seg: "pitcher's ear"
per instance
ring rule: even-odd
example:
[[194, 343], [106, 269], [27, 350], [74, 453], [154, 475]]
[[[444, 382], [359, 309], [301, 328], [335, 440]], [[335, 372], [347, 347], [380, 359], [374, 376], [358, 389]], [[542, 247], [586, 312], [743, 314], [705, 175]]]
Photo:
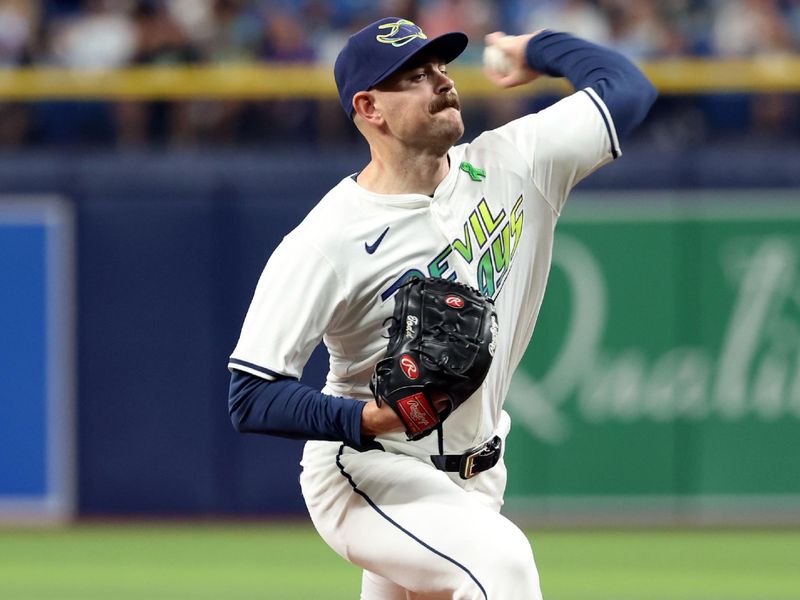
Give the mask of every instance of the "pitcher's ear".
[[362, 91], [355, 94], [353, 98], [353, 103], [354, 113], [360, 116], [364, 121], [374, 123], [382, 118], [381, 112], [375, 105], [375, 95], [368, 91]]

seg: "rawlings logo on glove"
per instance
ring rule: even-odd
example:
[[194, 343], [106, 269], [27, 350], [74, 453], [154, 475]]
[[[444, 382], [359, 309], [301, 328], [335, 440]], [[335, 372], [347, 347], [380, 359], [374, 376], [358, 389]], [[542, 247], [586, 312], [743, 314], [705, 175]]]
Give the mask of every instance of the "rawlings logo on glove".
[[[444, 279], [429, 278], [413, 280], [401, 287], [396, 295], [393, 315], [390, 319], [389, 340], [385, 357], [377, 363], [369, 385], [379, 406], [386, 401], [404, 422], [408, 440], [417, 440], [437, 429], [446, 418], [481, 386], [490, 367], [496, 344], [498, 325], [493, 302], [469, 286]], [[447, 398], [447, 406], [439, 411], [434, 399]]]

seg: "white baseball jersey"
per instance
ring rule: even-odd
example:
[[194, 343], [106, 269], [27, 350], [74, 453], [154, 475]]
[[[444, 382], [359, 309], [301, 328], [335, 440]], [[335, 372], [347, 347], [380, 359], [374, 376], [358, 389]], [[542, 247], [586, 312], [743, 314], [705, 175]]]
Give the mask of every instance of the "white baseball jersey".
[[[371, 401], [368, 383], [375, 363], [384, 355], [386, 345], [384, 320], [393, 313], [393, 291], [411, 275], [451, 278], [472, 286], [495, 300], [499, 324], [498, 344], [492, 365], [481, 389], [449, 416], [443, 425], [445, 453], [459, 453], [497, 434], [504, 438], [510, 425], [502, 407], [513, 373], [529, 343], [543, 298], [551, 261], [554, 228], [569, 191], [578, 181], [620, 154], [617, 137], [605, 104], [589, 87], [540, 112], [520, 118], [449, 151], [450, 170], [431, 197], [419, 194], [385, 195], [369, 192], [349, 176], [336, 185], [292, 232], [287, 235], [266, 264], [228, 367], [264, 377], [287, 376], [299, 378], [312, 351], [322, 338], [331, 358], [324, 393]], [[438, 453], [436, 435], [409, 443], [403, 431], [378, 437], [385, 449], [421, 457]]]

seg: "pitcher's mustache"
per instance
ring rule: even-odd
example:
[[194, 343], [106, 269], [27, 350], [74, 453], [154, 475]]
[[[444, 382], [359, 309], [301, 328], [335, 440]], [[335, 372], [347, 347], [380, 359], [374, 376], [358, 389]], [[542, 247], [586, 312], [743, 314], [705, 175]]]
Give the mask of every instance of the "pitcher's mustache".
[[461, 107], [459, 99], [457, 94], [453, 92], [447, 92], [449, 93], [436, 97], [431, 103], [429, 108], [431, 113], [436, 113], [448, 108], [455, 108], [460, 111]]

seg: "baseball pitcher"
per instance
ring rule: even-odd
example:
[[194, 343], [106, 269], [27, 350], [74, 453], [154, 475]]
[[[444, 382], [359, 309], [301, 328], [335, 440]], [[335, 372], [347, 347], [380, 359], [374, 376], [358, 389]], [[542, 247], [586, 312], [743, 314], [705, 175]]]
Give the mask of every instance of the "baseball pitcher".
[[[642, 121], [654, 101], [656, 91], [635, 66], [619, 54], [566, 34], [544, 30], [526, 36], [487, 35], [486, 74], [500, 89], [523, 85], [543, 74], [567, 78], [577, 91], [548, 108], [483, 133], [470, 143], [456, 145], [464, 131], [456, 85], [446, 67], [467, 47], [467, 36], [455, 31], [430, 40], [416, 24], [389, 16], [350, 36], [333, 69], [343, 110], [370, 146], [371, 160], [362, 170], [342, 179], [284, 239], [265, 265], [231, 359], [230, 415], [237, 430], [306, 439], [300, 484], [314, 526], [334, 551], [363, 569], [362, 600], [450, 599], [529, 600], [542, 598], [533, 552], [524, 533], [500, 513], [506, 480], [502, 449], [511, 424], [503, 405], [513, 374], [531, 338], [547, 282], [556, 223], [571, 189], [588, 174], [621, 155], [620, 139]], [[300, 382], [305, 363], [321, 339], [331, 355], [326, 386], [320, 392]]]

